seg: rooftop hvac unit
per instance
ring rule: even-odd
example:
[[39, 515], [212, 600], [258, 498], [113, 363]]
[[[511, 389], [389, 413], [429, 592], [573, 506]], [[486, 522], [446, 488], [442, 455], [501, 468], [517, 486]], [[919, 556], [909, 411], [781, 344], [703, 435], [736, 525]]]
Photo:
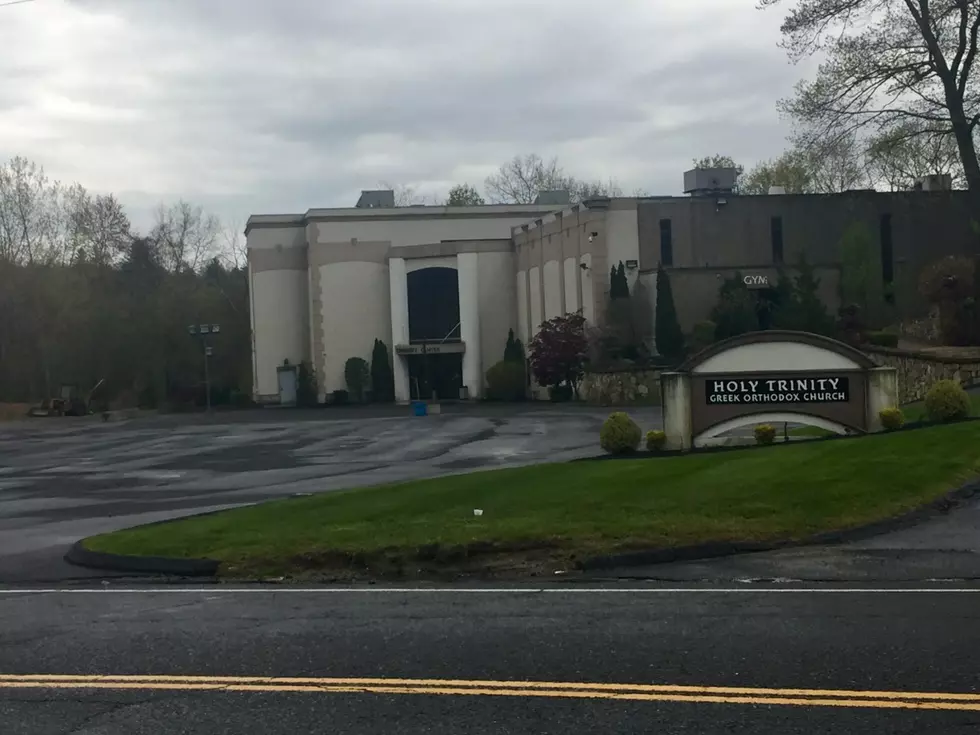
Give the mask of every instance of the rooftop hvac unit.
[[395, 208], [394, 191], [390, 190], [362, 190], [360, 197], [355, 208]]
[[694, 196], [707, 196], [719, 194], [731, 194], [734, 190], [738, 173], [735, 168], [697, 168], [684, 172], [684, 193]]
[[916, 188], [925, 191], [947, 191], [952, 189], [952, 176], [949, 174], [932, 174], [921, 177], [916, 183]]

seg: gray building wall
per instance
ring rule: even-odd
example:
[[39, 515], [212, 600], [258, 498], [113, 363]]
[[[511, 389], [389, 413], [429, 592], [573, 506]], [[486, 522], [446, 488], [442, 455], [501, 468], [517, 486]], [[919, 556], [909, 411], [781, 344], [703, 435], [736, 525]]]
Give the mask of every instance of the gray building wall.
[[883, 215], [890, 215], [892, 239], [892, 270], [898, 316], [919, 315], [925, 307], [916, 287], [923, 267], [945, 255], [970, 255], [980, 251], [980, 237], [971, 226], [968, 192], [859, 192], [823, 195], [727, 196], [721, 205], [716, 197], [640, 199], [637, 206], [641, 273], [654, 273], [662, 258], [661, 220], [671, 220], [672, 260], [670, 267], [674, 295], [683, 329], [707, 317], [716, 300], [720, 280], [736, 271], [774, 276], [776, 265], [773, 252], [772, 217], [781, 218], [784, 264], [791, 270], [804, 255], [821, 279], [821, 291], [829, 307], [837, 309], [840, 274], [840, 241], [846, 230], [857, 222], [868, 228], [874, 244], [873, 288], [875, 304], [884, 304], [883, 265], [881, 259], [881, 228]]

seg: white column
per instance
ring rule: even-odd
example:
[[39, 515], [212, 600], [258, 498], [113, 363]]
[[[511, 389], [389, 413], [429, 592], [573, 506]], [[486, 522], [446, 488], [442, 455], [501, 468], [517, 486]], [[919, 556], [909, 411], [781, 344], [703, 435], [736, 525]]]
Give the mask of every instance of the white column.
[[392, 361], [396, 402], [406, 402], [412, 399], [406, 358], [397, 355], [396, 345], [409, 343], [408, 301], [406, 264], [404, 258], [389, 258], [389, 276], [392, 346]]
[[461, 338], [465, 345], [465, 351], [463, 357], [463, 384], [468, 388], [470, 398], [482, 397], [483, 387], [483, 370], [481, 352], [479, 302], [479, 282], [478, 255], [474, 253], [459, 253], [457, 259]]
[[688, 450], [692, 447], [691, 396], [691, 379], [689, 373], [665, 372], [661, 376], [664, 431], [666, 435], [666, 448], [673, 450]]

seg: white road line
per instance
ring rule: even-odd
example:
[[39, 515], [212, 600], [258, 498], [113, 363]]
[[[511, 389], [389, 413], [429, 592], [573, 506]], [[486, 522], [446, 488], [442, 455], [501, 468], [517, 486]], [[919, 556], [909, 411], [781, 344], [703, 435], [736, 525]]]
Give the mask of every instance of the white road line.
[[319, 588], [270, 587], [266, 588], [230, 588], [205, 586], [185, 588], [73, 588], [0, 589], [0, 594], [9, 596], [43, 594], [91, 594], [98, 595], [121, 594], [208, 594], [260, 595], [265, 594], [406, 594], [466, 594], [489, 595], [571, 594], [742, 594], [980, 594], [980, 588], [756, 588], [749, 589], [743, 588], [388, 588], [384, 587], [364, 588], [355, 587]]

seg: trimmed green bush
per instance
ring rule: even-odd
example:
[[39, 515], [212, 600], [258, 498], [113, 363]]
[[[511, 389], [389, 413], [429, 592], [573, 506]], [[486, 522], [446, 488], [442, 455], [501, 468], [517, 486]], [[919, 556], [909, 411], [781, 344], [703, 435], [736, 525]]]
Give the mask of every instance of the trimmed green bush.
[[636, 451], [640, 443], [642, 435], [640, 427], [624, 412], [614, 412], [606, 419], [601, 428], [600, 435], [600, 445], [607, 452], [611, 454], [624, 454]]
[[935, 422], [947, 422], [965, 418], [970, 415], [971, 407], [969, 396], [960, 384], [954, 380], [940, 380], [931, 387], [925, 398], [926, 413], [929, 420]]
[[890, 431], [900, 429], [904, 425], [905, 419], [903, 412], [899, 408], [893, 407], [883, 409], [879, 413], [879, 418], [884, 429]]
[[646, 437], [646, 447], [648, 451], [655, 452], [662, 450], [665, 444], [666, 438], [665, 432], [658, 430], [652, 430], [647, 432]]
[[871, 331], [866, 334], [866, 339], [868, 344], [877, 346], [894, 348], [898, 346], [898, 335], [887, 331]]
[[755, 426], [754, 433], [756, 443], [760, 445], [770, 445], [774, 443], [776, 435], [776, 429], [771, 425], [765, 424]]
[[487, 391], [487, 399], [495, 401], [523, 401], [526, 396], [525, 391], [526, 381], [524, 365], [520, 362], [510, 361], [505, 359], [492, 366], [486, 373]]

